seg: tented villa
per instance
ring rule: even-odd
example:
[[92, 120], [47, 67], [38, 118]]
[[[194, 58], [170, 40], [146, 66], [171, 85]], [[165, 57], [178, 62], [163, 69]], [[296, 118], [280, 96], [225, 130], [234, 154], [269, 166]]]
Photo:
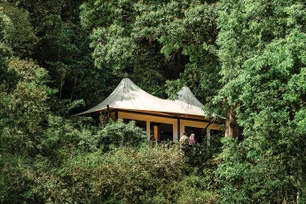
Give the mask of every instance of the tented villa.
[[128, 78], [124, 78], [115, 89], [103, 102], [88, 110], [79, 114], [79, 115], [96, 114], [101, 114], [109, 117], [114, 120], [121, 119], [124, 121], [135, 120], [137, 125], [144, 128], [146, 131], [148, 139], [153, 139], [161, 141], [166, 140], [171, 140], [175, 141], [179, 140], [180, 136], [183, 132], [199, 134], [204, 129], [209, 137], [212, 131], [222, 131], [223, 127], [223, 123], [216, 123], [214, 118], [206, 118], [204, 111], [200, 108], [204, 105], [197, 100], [188, 87], [183, 87], [178, 93], [178, 99], [176, 100], [162, 99], [154, 96], [141, 89]]

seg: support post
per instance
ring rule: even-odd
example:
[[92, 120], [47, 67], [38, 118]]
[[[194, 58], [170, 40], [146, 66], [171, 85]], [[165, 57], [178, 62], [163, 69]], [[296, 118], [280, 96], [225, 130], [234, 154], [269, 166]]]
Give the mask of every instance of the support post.
[[177, 138], [174, 138], [175, 141], [173, 142], [178, 142], [180, 139], [181, 132], [180, 129], [180, 119], [177, 119], [177, 132], [178, 130], [177, 134]]
[[150, 121], [146, 121], [146, 129], [147, 139], [150, 140], [150, 135], [151, 137], [150, 132], [151, 132], [150, 129]]
[[158, 126], [154, 126], [154, 140], [158, 140], [159, 133], [158, 130]]
[[210, 139], [211, 141], [211, 133], [210, 129], [208, 129], [206, 130], [207, 138], [207, 147], [209, 148], [211, 144]]

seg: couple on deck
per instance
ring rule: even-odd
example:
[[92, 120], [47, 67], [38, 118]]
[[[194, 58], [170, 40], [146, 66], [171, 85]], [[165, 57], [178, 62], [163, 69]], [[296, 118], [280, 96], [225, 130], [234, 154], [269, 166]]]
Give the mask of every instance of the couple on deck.
[[197, 140], [194, 133], [191, 134], [189, 138], [186, 134], [187, 133], [183, 133], [183, 135], [180, 139], [180, 144], [185, 145], [193, 145], [197, 143]]

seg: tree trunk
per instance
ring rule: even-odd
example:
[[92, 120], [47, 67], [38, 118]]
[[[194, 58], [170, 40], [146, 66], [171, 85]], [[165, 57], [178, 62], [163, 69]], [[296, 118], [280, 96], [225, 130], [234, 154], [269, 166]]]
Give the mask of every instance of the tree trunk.
[[235, 104], [232, 104], [228, 112], [226, 117], [225, 128], [225, 137], [227, 137], [238, 138], [239, 134], [239, 129], [237, 121], [236, 114], [235, 110], [237, 106], [237, 103], [233, 103]]

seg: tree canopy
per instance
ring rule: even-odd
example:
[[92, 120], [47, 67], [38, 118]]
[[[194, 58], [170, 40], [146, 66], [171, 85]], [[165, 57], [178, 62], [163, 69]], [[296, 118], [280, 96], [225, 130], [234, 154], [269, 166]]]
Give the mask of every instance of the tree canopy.
[[[303, 0], [270, 1], [264, 0], [243, 1], [225, 0], [184, 0], [180, 1], [160, 0], [137, 1], [133, 0], [106, 1], [100, 0], [52, 0], [48, 1], [30, 0], [7, 0], [0, 3], [0, 203], [214, 203], [306, 203], [306, 94], [306, 6]], [[226, 116], [226, 137], [213, 136], [210, 145], [203, 143], [194, 146], [184, 153], [177, 145], [151, 143], [143, 139], [145, 133], [132, 122], [126, 124], [121, 121], [97, 124], [91, 118], [74, 116], [79, 112], [100, 102], [106, 98], [126, 73], [135, 83], [153, 95], [165, 98], [174, 98], [181, 87], [186, 84], [204, 105], [205, 111]]]

